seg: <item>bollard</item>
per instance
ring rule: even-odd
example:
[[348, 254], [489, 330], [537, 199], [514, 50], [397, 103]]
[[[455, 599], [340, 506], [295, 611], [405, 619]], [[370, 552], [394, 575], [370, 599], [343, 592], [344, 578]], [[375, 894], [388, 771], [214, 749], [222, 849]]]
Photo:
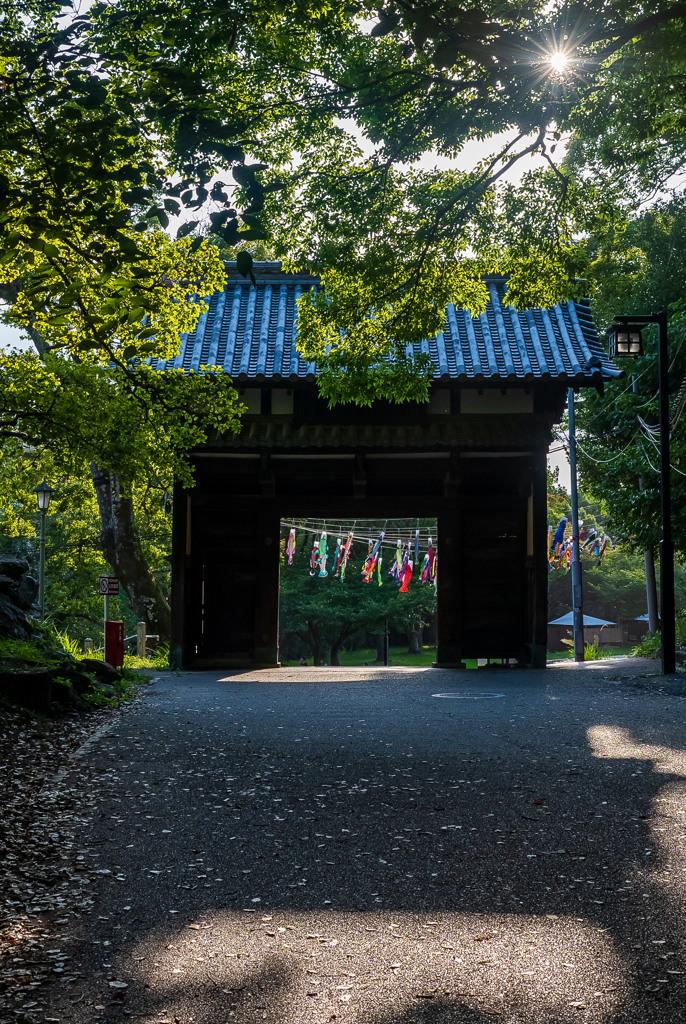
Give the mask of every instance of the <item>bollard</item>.
[[110, 620], [105, 623], [105, 661], [116, 668], [121, 668], [124, 663], [124, 630], [122, 621]]
[[146, 658], [146, 636], [147, 624], [143, 621], [137, 622], [137, 656], [140, 658]]
[[87, 637], [84, 641], [84, 652], [89, 653], [93, 651], [93, 638]]

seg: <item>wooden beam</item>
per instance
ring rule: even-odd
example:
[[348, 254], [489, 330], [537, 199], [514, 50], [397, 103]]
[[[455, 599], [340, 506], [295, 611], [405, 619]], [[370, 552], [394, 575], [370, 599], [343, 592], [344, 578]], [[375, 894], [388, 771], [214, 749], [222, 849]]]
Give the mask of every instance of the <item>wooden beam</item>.
[[254, 667], [278, 667], [279, 661], [278, 647], [279, 627], [280, 533], [280, 517], [278, 509], [273, 502], [262, 502], [257, 515], [257, 541], [255, 562], [257, 575], [257, 585], [255, 599]]
[[171, 631], [169, 661], [171, 668], [180, 669], [184, 667], [185, 659], [184, 644], [185, 614], [186, 550], [189, 542], [188, 533], [189, 528], [188, 507], [190, 496], [178, 481], [174, 486], [173, 495], [172, 518], [171, 588]]

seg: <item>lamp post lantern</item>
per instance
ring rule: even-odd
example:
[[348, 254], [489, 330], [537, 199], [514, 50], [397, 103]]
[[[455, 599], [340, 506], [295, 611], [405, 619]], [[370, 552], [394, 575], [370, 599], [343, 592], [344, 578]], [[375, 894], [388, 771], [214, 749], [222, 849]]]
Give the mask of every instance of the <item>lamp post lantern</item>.
[[646, 325], [657, 324], [658, 378], [660, 448], [661, 516], [662, 538], [660, 545], [660, 585], [661, 665], [663, 674], [675, 673], [675, 641], [674, 551], [672, 539], [671, 514], [670, 459], [670, 428], [668, 374], [669, 366], [667, 324], [667, 313], [627, 317], [615, 316], [615, 322], [609, 330], [611, 358], [635, 358], [643, 354], [642, 330]]
[[44, 479], [40, 485], [34, 489], [37, 499], [38, 505], [41, 515], [40, 542], [39, 585], [39, 602], [42, 622], [44, 620], [45, 608], [45, 541], [46, 515], [50, 502], [53, 490]]

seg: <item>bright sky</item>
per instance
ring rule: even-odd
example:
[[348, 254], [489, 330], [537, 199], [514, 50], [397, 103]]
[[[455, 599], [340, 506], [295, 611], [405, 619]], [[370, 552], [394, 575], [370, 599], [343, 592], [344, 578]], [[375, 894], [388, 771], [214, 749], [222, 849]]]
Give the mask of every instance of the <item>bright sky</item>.
[[[548, 464], [551, 469], [559, 468], [559, 483], [569, 492], [571, 489], [571, 470], [565, 450], [561, 450], [549, 454], [548, 459]], [[559, 448], [559, 442], [553, 442], [552, 448]]]
[[0, 323], [0, 349], [6, 350], [12, 348], [26, 349], [33, 347], [27, 337], [20, 331], [15, 328]]

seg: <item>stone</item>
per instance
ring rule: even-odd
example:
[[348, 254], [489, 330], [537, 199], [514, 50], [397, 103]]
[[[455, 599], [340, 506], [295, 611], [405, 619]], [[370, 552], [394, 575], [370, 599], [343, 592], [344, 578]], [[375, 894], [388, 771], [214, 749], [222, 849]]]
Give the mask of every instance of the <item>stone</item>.
[[10, 597], [0, 593], [0, 635], [9, 635], [18, 639], [27, 640], [31, 638], [32, 628], [26, 615], [21, 611]]
[[97, 677], [100, 682], [109, 683], [113, 683], [121, 679], [119, 671], [107, 662], [89, 658], [85, 658], [80, 661], [81, 668]]
[[66, 679], [70, 682], [76, 693], [80, 696], [89, 691], [94, 686], [93, 681], [90, 675], [80, 667], [80, 663], [74, 664], [61, 664], [52, 670], [54, 680], [58, 678]]
[[13, 584], [10, 595], [21, 609], [28, 611], [34, 604], [38, 595], [39, 589], [39, 585], [37, 580], [30, 576], [25, 575]]
[[17, 580], [29, 571], [29, 565], [27, 561], [23, 559], [16, 558], [9, 556], [0, 556], [0, 575], [9, 576], [12, 580]]
[[7, 695], [12, 701], [30, 710], [46, 715], [50, 709], [53, 682], [51, 670], [45, 669], [36, 669], [16, 672], [6, 671], [0, 671], [0, 691]]

